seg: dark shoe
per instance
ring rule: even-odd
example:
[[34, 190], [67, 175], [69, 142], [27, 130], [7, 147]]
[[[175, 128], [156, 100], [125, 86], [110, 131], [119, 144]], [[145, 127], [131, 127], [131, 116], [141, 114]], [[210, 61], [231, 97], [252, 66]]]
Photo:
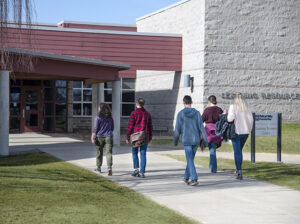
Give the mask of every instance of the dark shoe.
[[112, 176], [112, 170], [108, 170], [108, 176]]
[[243, 179], [243, 177], [242, 173], [237, 173], [236, 179], [241, 180]]
[[135, 170], [131, 175], [135, 177], [139, 177], [140, 176], [139, 171], [140, 170]]
[[144, 173], [140, 173], [140, 176], [138, 177], [145, 178], [145, 174]]
[[217, 171], [211, 171], [211, 173], [217, 173]]
[[93, 170], [100, 173], [101, 173], [101, 168], [97, 168], [95, 169]]
[[191, 186], [195, 186], [198, 185], [198, 181], [196, 180], [192, 180], [190, 184]]
[[185, 179], [184, 177], [184, 181], [187, 185], [191, 184], [189, 182], [189, 179]]

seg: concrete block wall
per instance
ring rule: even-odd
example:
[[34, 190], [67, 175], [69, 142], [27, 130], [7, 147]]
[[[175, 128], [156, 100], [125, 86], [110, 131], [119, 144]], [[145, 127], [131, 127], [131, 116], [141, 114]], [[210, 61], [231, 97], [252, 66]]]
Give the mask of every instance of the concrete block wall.
[[[282, 112], [284, 121], [300, 121], [300, 13], [300, 0], [288, 0], [284, 1], [278, 0], [245, 0], [241, 1], [231, 0], [207, 0], [205, 6], [205, 72], [204, 77], [205, 81], [204, 98], [207, 98], [211, 94], [216, 94], [221, 107], [228, 108], [231, 101], [230, 97], [224, 97], [225, 93], [241, 92], [248, 96], [247, 101], [254, 112]], [[270, 94], [270, 97], [264, 97], [264, 94]], [[281, 98], [277, 96], [281, 94]], [[284, 97], [286, 95], [291, 97]]]
[[[174, 125], [177, 113], [183, 108], [182, 98], [186, 95], [191, 95], [194, 102], [194, 107], [202, 111], [203, 107], [203, 101], [204, 53], [204, 14], [205, 12], [204, 1], [185, 0], [166, 8], [145, 16], [141, 18], [137, 19], [137, 26], [138, 32], [168, 33], [183, 34], [183, 53], [182, 72], [150, 71], [137, 71], [136, 90], [136, 96], [145, 98], [146, 102], [146, 108], [152, 114], [154, 127], [156, 134], [165, 135], [169, 135], [173, 133]], [[192, 93], [190, 87], [183, 87], [183, 82], [185, 74], [190, 74], [194, 79], [194, 90]]]

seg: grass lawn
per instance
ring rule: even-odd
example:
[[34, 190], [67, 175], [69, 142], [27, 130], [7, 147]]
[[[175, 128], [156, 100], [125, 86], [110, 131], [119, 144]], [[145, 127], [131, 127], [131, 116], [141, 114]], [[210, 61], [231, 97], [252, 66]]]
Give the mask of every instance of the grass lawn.
[[53, 224], [66, 223], [99, 223], [103, 224], [128, 223], [132, 224], [137, 223], [171, 223], [197, 223], [180, 215], [173, 211], [161, 206], [139, 194], [127, 188], [107, 180], [100, 176], [71, 164], [61, 161], [47, 154], [29, 154], [12, 157], [0, 158], [0, 223], [10, 224], [27, 223], [33, 224], [38, 223], [49, 223]]
[[[243, 161], [242, 170], [243, 168], [243, 175], [252, 178], [269, 182], [274, 184], [291, 188], [300, 191], [300, 165], [289, 164], [277, 163], [263, 162], [259, 162], [252, 164], [248, 161]], [[234, 172], [235, 168], [234, 161], [233, 159], [228, 159], [218, 158], [217, 162], [218, 164], [218, 170], [222, 170], [228, 172]], [[196, 155], [195, 159], [195, 163], [202, 166], [207, 167], [209, 166], [209, 158]], [[166, 155], [172, 158], [182, 161], [186, 161], [185, 156], [173, 155]]]
[[[282, 127], [282, 153], [291, 154], [300, 154], [300, 123], [293, 124], [291, 123], [284, 123]], [[277, 153], [277, 137], [256, 137], [256, 152], [267, 153]], [[156, 139], [154, 138], [152, 142], [154, 147], [158, 147], [159, 145], [162, 147], [173, 146], [173, 140], [170, 136], [170, 138], [160, 139]], [[228, 143], [223, 143], [221, 147], [217, 150], [224, 152], [232, 152], [233, 150], [232, 145]], [[251, 137], [250, 134], [243, 150], [243, 152], [251, 152]]]

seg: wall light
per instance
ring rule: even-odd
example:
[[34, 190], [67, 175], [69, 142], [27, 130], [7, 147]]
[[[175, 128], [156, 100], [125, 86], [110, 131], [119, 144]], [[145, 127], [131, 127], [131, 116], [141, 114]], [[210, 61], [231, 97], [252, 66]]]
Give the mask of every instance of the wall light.
[[185, 75], [184, 78], [184, 87], [191, 87], [191, 92], [193, 92], [194, 86], [194, 77], [191, 77], [191, 75]]

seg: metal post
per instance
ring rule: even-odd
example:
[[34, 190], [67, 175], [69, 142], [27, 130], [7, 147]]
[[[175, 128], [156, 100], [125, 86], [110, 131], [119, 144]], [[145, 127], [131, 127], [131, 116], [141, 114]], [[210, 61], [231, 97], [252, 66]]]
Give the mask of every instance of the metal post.
[[252, 113], [253, 117], [253, 125], [251, 133], [251, 163], [255, 163], [255, 113]]
[[9, 71], [1, 70], [0, 73], [0, 115], [1, 113], [0, 120], [0, 157], [3, 156], [8, 156], [9, 154], [9, 85]]
[[282, 114], [280, 113], [278, 113], [278, 127], [277, 142], [277, 162], [281, 162], [281, 147], [282, 131]]

